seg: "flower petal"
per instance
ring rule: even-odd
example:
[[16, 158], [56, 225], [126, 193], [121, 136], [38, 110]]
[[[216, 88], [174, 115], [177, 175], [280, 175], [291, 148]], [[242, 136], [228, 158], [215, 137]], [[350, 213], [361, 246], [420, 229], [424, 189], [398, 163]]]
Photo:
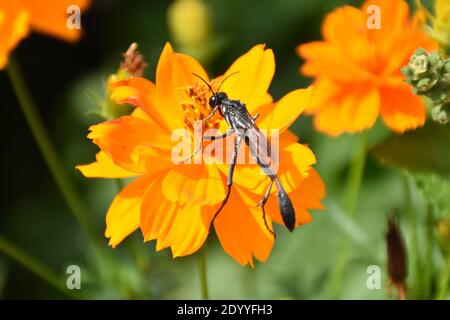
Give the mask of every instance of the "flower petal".
[[403, 49], [398, 46], [398, 41], [403, 39], [402, 34], [404, 34], [408, 37], [410, 36], [409, 23], [409, 6], [405, 1], [399, 0], [391, 1], [393, 0], [369, 0], [364, 2], [362, 9], [365, 13], [369, 6], [375, 5], [380, 9], [382, 28], [378, 29], [374, 28], [367, 33], [377, 50], [378, 54], [383, 57], [387, 57], [396, 52], [391, 49]]
[[111, 157], [114, 162], [118, 165], [129, 171], [140, 173], [146, 173], [158, 171], [173, 165], [170, 156], [171, 149], [173, 145], [169, 135], [153, 122], [153, 124], [135, 116], [125, 116], [118, 119], [101, 123], [90, 127], [89, 138]]
[[344, 6], [337, 9], [325, 17], [322, 28], [322, 32], [324, 40], [336, 46], [346, 59], [354, 63], [359, 68], [364, 69], [369, 67], [375, 57], [375, 49], [367, 38], [368, 27], [367, 26], [368, 16], [369, 15], [359, 9], [349, 6]]
[[80, 170], [82, 174], [86, 177], [91, 178], [123, 178], [136, 176], [138, 173], [126, 170], [119, 166], [115, 164], [109, 156], [105, 152], [101, 151], [96, 154], [96, 161], [89, 164], [76, 166], [76, 169]]
[[153, 178], [153, 175], [146, 175], [138, 178], [126, 186], [115, 198], [109, 208], [106, 217], [106, 226], [105, 237], [110, 238], [109, 245], [115, 248], [122, 240], [139, 227], [140, 217], [140, 208], [142, 199]]
[[29, 31], [29, 11], [24, 8], [16, 1], [2, 1], [0, 4], [0, 70], [6, 66], [9, 54], [18, 44], [22, 39], [26, 37]]
[[[224, 251], [240, 264], [243, 265], [249, 264], [253, 267], [253, 257], [260, 261], [266, 261], [272, 249], [274, 241], [274, 236], [268, 231], [263, 219], [262, 213], [260, 208], [256, 208], [255, 205], [258, 201], [255, 197], [247, 193], [240, 188], [236, 188], [236, 192], [232, 192], [229, 201], [222, 211], [215, 220], [214, 224], [217, 235]], [[270, 218], [267, 215], [266, 220], [270, 228], [272, 229]]]
[[156, 248], [158, 251], [166, 248], [170, 246], [174, 257], [189, 255], [195, 252], [202, 246], [208, 235], [209, 231], [209, 226], [212, 219], [212, 213], [211, 208], [207, 206], [203, 207], [197, 204], [192, 205], [188, 204], [184, 206], [171, 201], [165, 197], [161, 189], [163, 176], [155, 181], [151, 188], [149, 188], [142, 203], [141, 212], [141, 229], [144, 235], [145, 241], [157, 239], [157, 244]]
[[[373, 126], [376, 121], [380, 108], [380, 97], [377, 89], [373, 87], [364, 85], [357, 85], [342, 88], [342, 93], [334, 98], [334, 101], [329, 101], [329, 104], [320, 109], [315, 116], [314, 123], [317, 130], [321, 131], [334, 136], [338, 135], [344, 132], [358, 132]], [[316, 91], [319, 96], [321, 94]]]
[[272, 102], [271, 96], [267, 93], [275, 71], [275, 62], [272, 50], [266, 49], [264, 45], [257, 45], [236, 60], [223, 76], [226, 77], [237, 71], [238, 73], [232, 76], [225, 81], [220, 90], [226, 92], [231, 99], [235, 99], [243, 101], [246, 105], [249, 112], [253, 114], [257, 107]]
[[403, 83], [397, 86], [383, 87], [380, 89], [381, 101], [381, 113], [383, 120], [389, 128], [390, 127], [393, 131], [402, 132], [422, 126], [425, 122], [426, 111], [423, 100], [419, 97], [414, 95], [411, 91], [411, 89], [407, 84]]
[[312, 97], [310, 103], [306, 106], [305, 113], [310, 114], [314, 114], [314, 112], [320, 112], [321, 108], [326, 106], [331, 103], [335, 103], [335, 97], [341, 93], [341, 87], [334, 82], [334, 81], [326, 77], [322, 77], [315, 80], [313, 84], [313, 92]]
[[372, 77], [364, 68], [360, 68], [355, 62], [345, 56], [338, 47], [333, 44], [321, 41], [317, 41], [301, 45], [297, 49], [297, 53], [306, 60], [304, 64], [301, 68], [301, 71], [304, 75], [309, 76], [326, 77], [334, 80], [343, 81], [354, 81], [359, 79], [363, 80]]
[[[69, 17], [67, 11], [70, 6], [74, 5], [83, 11], [89, 6], [90, 2], [89, 0], [42, 0], [38, 1], [32, 0], [21, 0], [25, 7], [30, 10], [30, 15], [31, 19], [30, 22], [33, 29], [40, 32], [68, 41], [75, 41], [80, 38], [82, 29], [78, 28], [69, 28], [67, 25]], [[68, 11], [72, 14], [74, 12]]]
[[183, 100], [183, 89], [191, 86], [199, 79], [192, 74], [196, 73], [208, 81], [208, 78], [201, 65], [192, 58], [185, 55], [174, 53], [172, 46], [168, 42], [162, 52], [158, 63], [156, 75], [156, 85], [158, 97], [158, 108], [153, 108], [151, 113], [157, 114], [166, 127], [171, 131], [180, 128], [184, 128], [184, 117], [180, 104]]
[[165, 130], [168, 134], [171, 132], [165, 123], [165, 120], [161, 116], [161, 108], [158, 108], [158, 103], [155, 84], [145, 78], [137, 77], [133, 77], [128, 79], [118, 81], [110, 82], [110, 88], [111, 94], [110, 98], [119, 104], [130, 104], [139, 108], [134, 111], [140, 110], [144, 111], [148, 118], [160, 127], [163, 131]]
[[311, 101], [314, 88], [310, 87], [307, 89], [299, 89], [291, 92], [284, 96], [274, 105], [269, 105], [269, 110], [267, 110], [267, 106], [258, 110], [258, 111], [262, 117], [261, 121], [258, 125], [260, 128], [269, 130], [276, 129], [280, 130], [280, 133], [284, 131], [296, 120]]
[[222, 201], [225, 197], [225, 193], [224, 182], [219, 171], [215, 166], [209, 165], [177, 165], [172, 168], [165, 177], [162, 182], [163, 195], [172, 202], [176, 202], [182, 205], [191, 204], [213, 205]]

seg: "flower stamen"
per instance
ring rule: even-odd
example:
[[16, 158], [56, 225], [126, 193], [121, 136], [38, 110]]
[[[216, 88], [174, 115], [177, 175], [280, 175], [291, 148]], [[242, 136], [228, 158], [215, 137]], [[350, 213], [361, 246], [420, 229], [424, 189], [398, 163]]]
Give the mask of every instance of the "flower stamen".
[[209, 89], [204, 83], [196, 82], [194, 85], [183, 88], [183, 94], [184, 96], [180, 104], [184, 113], [184, 122], [186, 128], [193, 132], [194, 128], [194, 123], [197, 121], [203, 121], [202, 127], [202, 131], [210, 129], [218, 129], [219, 127], [220, 115], [215, 115], [206, 121], [206, 118], [210, 115], [211, 111], [209, 104], [209, 100], [211, 93]]

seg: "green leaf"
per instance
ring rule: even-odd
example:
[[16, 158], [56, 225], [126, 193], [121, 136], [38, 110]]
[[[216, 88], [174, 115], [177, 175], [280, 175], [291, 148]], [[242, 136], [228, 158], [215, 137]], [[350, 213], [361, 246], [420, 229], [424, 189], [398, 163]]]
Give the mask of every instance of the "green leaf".
[[410, 171], [414, 173], [425, 173], [434, 172], [446, 176], [450, 176], [450, 127], [429, 122], [427, 126], [401, 135], [395, 135], [388, 138], [371, 149], [370, 153], [382, 163]]

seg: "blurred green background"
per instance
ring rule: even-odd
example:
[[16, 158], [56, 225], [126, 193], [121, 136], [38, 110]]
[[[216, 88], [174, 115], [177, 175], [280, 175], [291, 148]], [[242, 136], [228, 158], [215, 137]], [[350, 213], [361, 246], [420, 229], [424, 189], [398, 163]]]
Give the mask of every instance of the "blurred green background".
[[[313, 213], [314, 221], [290, 234], [282, 227], [277, 229], [277, 241], [267, 263], [257, 263], [254, 269], [241, 267], [221, 249], [214, 234], [206, 244], [210, 296], [215, 299], [314, 299], [329, 298], [352, 299], [387, 299], [386, 247], [385, 238], [387, 216], [396, 213], [407, 246], [409, 271], [407, 281], [409, 298], [433, 298], [436, 294], [438, 280], [444, 267], [444, 257], [436, 241], [434, 222], [441, 217], [449, 216], [449, 128], [432, 125], [400, 142], [391, 140], [376, 153], [392, 166], [379, 164], [371, 152], [368, 156], [355, 219], [349, 219], [341, 206], [350, 162], [358, 152], [359, 136], [344, 135], [338, 138], [331, 138], [314, 131], [310, 117], [301, 116], [293, 126], [293, 131], [312, 148], [318, 159], [317, 168], [327, 186], [326, 210]], [[142, 244], [142, 236], [137, 232], [114, 250], [107, 246], [107, 239], [103, 239], [101, 253], [92, 251], [84, 234], [76, 223], [58, 190], [23, 118], [6, 74], [2, 72], [0, 76], [2, 115], [2, 180], [0, 233], [53, 270], [64, 287], [67, 275], [66, 268], [71, 264], [80, 265], [82, 276], [81, 290], [71, 292], [82, 298], [145, 299], [200, 299], [198, 260], [196, 255], [173, 260], [168, 249], [156, 254], [154, 243]], [[85, 200], [99, 237], [103, 237], [105, 213], [118, 188], [113, 180], [85, 179], [74, 169], [75, 165], [92, 161], [97, 150], [86, 137], [88, 126], [102, 120], [87, 112], [97, 107], [88, 92], [94, 92], [101, 96], [106, 77], [117, 70], [122, 54], [132, 42], [137, 42], [149, 65], [145, 76], [153, 80], [157, 60], [165, 42], [173, 40], [168, 28], [167, 13], [171, 1], [152, 1], [96, 0], [83, 17], [84, 39], [78, 44], [72, 46], [51, 38], [34, 34], [19, 45], [14, 54], [24, 70], [27, 83], [67, 169]], [[362, 1], [236, 0], [205, 0], [209, 10], [211, 27], [209, 39], [203, 42], [209, 53], [204, 57], [210, 75], [222, 74], [229, 64], [255, 44], [264, 43], [275, 51], [277, 70], [270, 91], [276, 100], [291, 90], [308, 85], [312, 81], [301, 76], [298, 71], [302, 62], [295, 52], [296, 45], [320, 38], [320, 27], [323, 16], [334, 8], [345, 3], [359, 5]], [[64, 290], [58, 290], [0, 252], [0, 298], [70, 298]], [[367, 267], [374, 264], [381, 268], [381, 289], [367, 289]], [[390, 134], [380, 123], [368, 135], [369, 147], [391, 138]], [[342, 279], [330, 280], [330, 274], [344, 266]], [[175, 49], [183, 51], [183, 47], [174, 42]], [[346, 249], [348, 253], [343, 263], [341, 256]], [[408, 155], [411, 150], [422, 156]], [[437, 157], [442, 161], [428, 161]]]

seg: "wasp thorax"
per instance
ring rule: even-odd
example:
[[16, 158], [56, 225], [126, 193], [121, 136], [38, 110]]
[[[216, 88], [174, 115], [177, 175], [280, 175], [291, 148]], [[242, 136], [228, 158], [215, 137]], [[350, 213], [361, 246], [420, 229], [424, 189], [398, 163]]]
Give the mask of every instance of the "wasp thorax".
[[182, 108], [184, 112], [184, 119], [185, 127], [191, 130], [195, 129], [194, 128], [194, 122], [199, 121], [203, 121], [202, 127], [203, 130], [214, 128], [218, 129], [219, 125], [220, 116], [216, 115], [206, 121], [203, 120], [207, 118], [210, 114], [212, 110], [209, 105], [209, 100], [211, 96], [211, 92], [207, 86], [200, 83], [197, 83], [192, 86], [184, 88], [183, 93], [183, 98], [181, 104]]

